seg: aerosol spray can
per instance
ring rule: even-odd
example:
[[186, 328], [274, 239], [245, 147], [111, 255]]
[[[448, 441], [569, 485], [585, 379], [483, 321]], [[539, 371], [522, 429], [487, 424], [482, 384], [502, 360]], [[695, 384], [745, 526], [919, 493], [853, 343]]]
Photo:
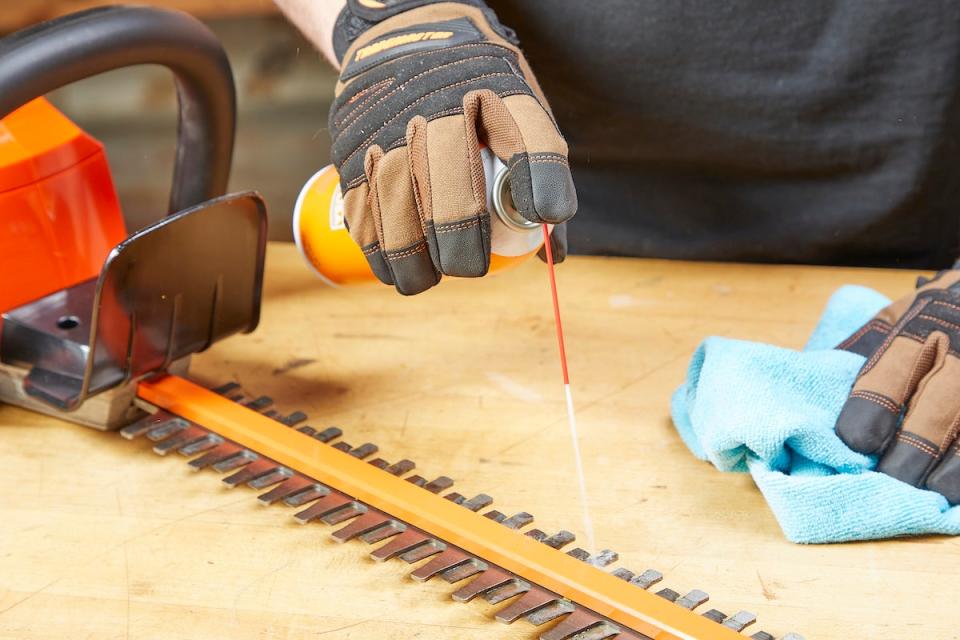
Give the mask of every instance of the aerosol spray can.
[[[334, 166], [328, 165], [309, 179], [301, 191], [295, 205], [293, 220], [293, 233], [297, 246], [307, 262], [325, 283], [334, 286], [377, 281], [362, 253], [349, 235], [344, 223], [343, 199], [339, 184], [339, 176]], [[537, 252], [544, 242], [540, 224], [524, 219], [513, 206], [507, 168], [490, 150], [483, 146], [481, 153], [486, 180], [487, 204], [491, 214], [491, 273], [507, 269], [522, 262]]]

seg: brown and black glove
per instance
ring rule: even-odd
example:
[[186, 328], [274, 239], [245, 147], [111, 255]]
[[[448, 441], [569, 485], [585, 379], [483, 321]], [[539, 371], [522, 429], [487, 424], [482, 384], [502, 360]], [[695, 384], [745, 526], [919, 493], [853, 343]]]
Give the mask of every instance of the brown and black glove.
[[838, 347], [868, 357], [837, 420], [836, 433], [849, 447], [861, 453], [880, 456], [878, 470], [915, 486], [939, 492], [952, 504], [960, 504], [960, 442], [957, 437], [960, 430], [960, 270], [943, 271], [933, 280], [921, 279], [915, 293], [893, 303]]
[[577, 201], [567, 159], [567, 146], [512, 31], [503, 26], [481, 0], [349, 0], [334, 29], [334, 47], [342, 66], [329, 119], [333, 160], [340, 173], [346, 224], [379, 279], [406, 295], [419, 293], [437, 284], [442, 275], [473, 277], [485, 275], [489, 269], [491, 234], [480, 148], [483, 143], [508, 166], [513, 204], [522, 216], [534, 222], [563, 223], [576, 213]]

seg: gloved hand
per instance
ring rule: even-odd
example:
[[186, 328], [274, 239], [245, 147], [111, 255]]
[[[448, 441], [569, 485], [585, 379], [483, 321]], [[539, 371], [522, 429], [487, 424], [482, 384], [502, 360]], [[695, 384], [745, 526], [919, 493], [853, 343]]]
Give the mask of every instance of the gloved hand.
[[527, 220], [561, 224], [576, 213], [577, 200], [567, 160], [567, 146], [512, 31], [503, 26], [481, 0], [349, 0], [334, 29], [334, 48], [343, 65], [329, 119], [333, 160], [340, 173], [346, 223], [353, 239], [360, 245], [377, 277], [406, 295], [419, 293], [437, 284], [442, 275], [476, 277], [487, 273], [490, 262], [490, 223], [480, 151], [481, 141], [508, 166], [514, 206]]
[[836, 433], [852, 449], [861, 453], [881, 456], [878, 470], [915, 486], [940, 492], [953, 504], [960, 504], [960, 444], [957, 439], [960, 428], [960, 270], [943, 271], [933, 280], [921, 279], [914, 293], [891, 304], [838, 347], [868, 357], [837, 420]]

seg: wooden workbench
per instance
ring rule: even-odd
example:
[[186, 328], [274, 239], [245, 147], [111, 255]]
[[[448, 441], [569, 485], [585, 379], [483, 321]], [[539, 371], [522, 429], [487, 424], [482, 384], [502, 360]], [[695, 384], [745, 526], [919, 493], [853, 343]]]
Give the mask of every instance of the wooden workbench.
[[[591, 507], [600, 545], [620, 551], [622, 567], [660, 569], [667, 585], [681, 591], [698, 586], [712, 594], [711, 605], [730, 613], [742, 608], [758, 612], [762, 628], [780, 634], [793, 629], [811, 638], [957, 637], [960, 615], [953, 603], [960, 550], [957, 540], [937, 538], [826, 546], [788, 544], [749, 476], [720, 473], [689, 455], [669, 423], [668, 402], [699, 339], [713, 333], [800, 347], [831, 292], [844, 282], [862, 283], [894, 296], [912, 286], [914, 273], [791, 267], [743, 266], [578, 258], [559, 268], [572, 377], [583, 441]], [[4, 406], [0, 412], [0, 638], [82, 638], [517, 638], [532, 637], [526, 622], [502, 627], [484, 604], [451, 603], [449, 586], [438, 580], [421, 586], [405, 578], [401, 561], [377, 565], [366, 559], [363, 544], [334, 545], [324, 525], [297, 526], [285, 507], [261, 508], [247, 489], [224, 490], [213, 473], [190, 474], [181, 456], [156, 457], [146, 445]], [[208, 383], [237, 379], [250, 394], [270, 394], [281, 408], [307, 410], [314, 426], [341, 425], [349, 443], [377, 442], [385, 459], [413, 458], [423, 475], [451, 475], [462, 493], [492, 493], [502, 511], [529, 510], [544, 530], [581, 529], [544, 269], [534, 260], [513, 272], [479, 281], [451, 281], [417, 298], [402, 298], [384, 287], [332, 291], [314, 279], [288, 244], [270, 247], [262, 323], [254, 334], [230, 339], [195, 359], [194, 377]]]

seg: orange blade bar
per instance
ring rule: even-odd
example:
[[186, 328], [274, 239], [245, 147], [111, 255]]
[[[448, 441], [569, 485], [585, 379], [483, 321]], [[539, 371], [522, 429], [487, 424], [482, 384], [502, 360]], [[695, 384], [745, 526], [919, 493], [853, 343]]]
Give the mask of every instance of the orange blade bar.
[[173, 375], [140, 382], [138, 394], [145, 401], [207, 428], [236, 443], [342, 492], [451, 544], [655, 640], [743, 640], [743, 635], [519, 533], [318, 441], [185, 379]]

